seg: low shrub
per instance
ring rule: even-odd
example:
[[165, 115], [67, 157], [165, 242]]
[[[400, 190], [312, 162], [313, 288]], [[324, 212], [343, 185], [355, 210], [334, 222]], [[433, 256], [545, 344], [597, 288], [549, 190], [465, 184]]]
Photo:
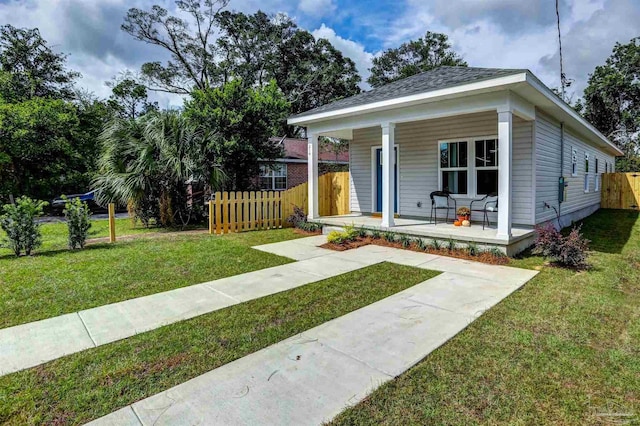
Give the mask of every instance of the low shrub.
[[542, 256], [561, 266], [577, 269], [585, 269], [589, 266], [587, 260], [588, 254], [589, 240], [585, 239], [580, 232], [580, 227], [574, 227], [566, 237], [549, 222], [545, 225], [536, 227], [537, 236], [532, 253], [542, 255]]
[[7, 235], [2, 241], [2, 246], [6, 247], [12, 250], [16, 256], [20, 256], [24, 252], [25, 255], [30, 255], [34, 249], [38, 248], [42, 243], [42, 239], [40, 229], [40, 224], [36, 222], [36, 217], [43, 215], [43, 209], [48, 203], [23, 196], [17, 199], [14, 204], [8, 204], [3, 206], [3, 213], [0, 217], [0, 227], [4, 230]]
[[419, 238], [416, 241], [416, 245], [419, 249], [423, 251], [427, 251], [429, 248], [429, 244], [425, 239]]
[[345, 236], [344, 232], [343, 232], [335, 230], [329, 233], [327, 237], [327, 241], [330, 243], [335, 244], [341, 244], [345, 242]]
[[490, 254], [497, 258], [503, 258], [507, 257], [505, 253], [498, 248], [496, 247], [491, 247], [488, 251]]
[[408, 235], [404, 234], [400, 234], [398, 239], [401, 244], [403, 248], [407, 248], [411, 245], [412, 241], [412, 240]]
[[91, 224], [90, 220], [91, 214], [88, 204], [76, 197], [72, 200], [65, 199], [65, 206], [64, 213], [66, 220], [68, 231], [68, 245], [70, 249], [84, 248], [85, 244]]
[[434, 239], [431, 244], [431, 246], [434, 250], [438, 250], [442, 249], [442, 244], [439, 240], [435, 239]]
[[390, 231], [385, 231], [382, 233], [382, 237], [385, 241], [390, 242], [395, 242], [396, 238], [395, 233], [394, 233]]
[[358, 237], [362, 238], [366, 238], [368, 235], [368, 230], [364, 227], [361, 227], [357, 228]]
[[322, 225], [317, 223], [311, 222], [298, 222], [296, 226], [296, 228], [307, 232], [317, 232], [322, 229]]
[[381, 234], [380, 230], [376, 229], [375, 229], [371, 231], [371, 237], [374, 239], [379, 239], [381, 238]]
[[477, 243], [473, 242], [469, 242], [466, 248], [466, 249], [470, 256], [478, 256], [480, 253], [479, 247], [478, 247]]
[[446, 246], [449, 251], [453, 251], [456, 250], [457, 246], [454, 240], [453, 239], [449, 239], [447, 242]]
[[345, 226], [344, 231], [339, 231], [335, 230], [330, 232], [327, 238], [327, 242], [335, 244], [344, 244], [342, 243], [353, 241], [358, 238], [358, 231], [352, 226]]

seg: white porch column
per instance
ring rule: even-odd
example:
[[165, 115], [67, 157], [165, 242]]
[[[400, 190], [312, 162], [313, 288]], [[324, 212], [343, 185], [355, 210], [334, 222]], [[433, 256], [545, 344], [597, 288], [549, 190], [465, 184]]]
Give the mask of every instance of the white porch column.
[[498, 111], [498, 195], [499, 199], [498, 212], [498, 223], [497, 238], [510, 238], [512, 234], [512, 134], [513, 130], [512, 119], [512, 111]]
[[384, 123], [381, 125], [382, 129], [382, 221], [381, 226], [386, 227], [390, 227], [394, 226], [394, 207], [395, 193], [394, 170], [395, 160], [394, 139], [395, 123]]
[[319, 218], [318, 197], [318, 134], [313, 134], [308, 134], [308, 161], [307, 159], [308, 166], [308, 219], [313, 220]]

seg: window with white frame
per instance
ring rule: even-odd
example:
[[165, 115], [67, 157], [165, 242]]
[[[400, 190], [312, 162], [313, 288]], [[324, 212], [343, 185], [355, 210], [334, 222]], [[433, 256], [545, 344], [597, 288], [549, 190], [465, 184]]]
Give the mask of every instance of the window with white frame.
[[261, 190], [285, 190], [287, 187], [287, 165], [283, 163], [276, 163], [274, 164], [262, 164], [260, 168], [259, 185]]
[[497, 139], [481, 139], [475, 141], [475, 166], [476, 188], [476, 195], [498, 194], [498, 143]]
[[578, 153], [577, 150], [578, 149], [572, 148], [572, 165], [571, 172], [572, 176], [577, 176]]
[[599, 161], [597, 157], [595, 157], [594, 167], [595, 169], [595, 173], [594, 184], [595, 188], [594, 189], [596, 192], [600, 190], [600, 176], [599, 165]]
[[585, 152], [585, 162], [584, 187], [584, 192], [589, 192], [589, 154]]
[[453, 141], [451, 142], [441, 142], [439, 149], [440, 160], [439, 164], [441, 189], [456, 194], [468, 194], [468, 141]]

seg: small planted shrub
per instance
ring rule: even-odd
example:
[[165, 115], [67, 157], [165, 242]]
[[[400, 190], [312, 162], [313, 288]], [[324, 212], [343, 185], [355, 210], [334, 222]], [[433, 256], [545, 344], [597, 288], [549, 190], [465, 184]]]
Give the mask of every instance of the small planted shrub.
[[327, 241], [330, 243], [335, 244], [341, 244], [345, 242], [345, 236], [344, 232], [343, 232], [335, 230], [329, 233], [327, 237]]
[[30, 255], [34, 249], [38, 248], [42, 243], [42, 239], [40, 229], [40, 224], [36, 222], [36, 217], [43, 215], [43, 210], [47, 203], [43, 201], [34, 200], [24, 196], [18, 198], [14, 204], [8, 204], [3, 206], [3, 213], [0, 217], [0, 226], [7, 234], [6, 238], [2, 240], [2, 245], [12, 250], [16, 256], [20, 256], [21, 254]]
[[466, 249], [470, 256], [478, 256], [480, 253], [479, 247], [478, 247], [477, 243], [473, 242], [469, 242]]
[[401, 244], [403, 248], [407, 248], [411, 245], [412, 241], [412, 240], [408, 235], [404, 234], [400, 234], [398, 239]]
[[395, 242], [396, 238], [395, 233], [394, 233], [390, 231], [385, 231], [384, 233], [383, 231], [382, 237], [385, 241], [390, 242]]
[[435, 250], [441, 250], [442, 248], [442, 244], [439, 240], [435, 239], [434, 239], [431, 244], [431, 247]]
[[498, 248], [496, 247], [491, 247], [488, 252], [492, 255], [497, 258], [505, 258], [506, 256], [506, 254]]
[[375, 229], [371, 231], [371, 237], [374, 239], [379, 239], [381, 238], [381, 234], [380, 230], [376, 229]]
[[423, 251], [427, 251], [429, 248], [429, 244], [425, 239], [419, 238], [416, 241], [416, 245], [419, 249]]
[[358, 237], [362, 238], [366, 238], [368, 234], [368, 230], [364, 227], [361, 227], [357, 228]]
[[456, 250], [457, 246], [454, 240], [453, 239], [449, 239], [447, 242], [446, 246], [449, 251], [453, 251]]
[[347, 240], [352, 241], [356, 239], [359, 235], [359, 230], [357, 229], [352, 225], [349, 225], [344, 227], [344, 233]]
[[66, 199], [64, 213], [66, 220], [68, 231], [68, 245], [70, 249], [84, 248], [91, 224], [90, 220], [91, 214], [89, 207], [86, 202], [82, 202], [79, 198], [75, 198], [71, 200]]
[[561, 266], [577, 269], [586, 269], [588, 266], [587, 260], [588, 254], [589, 241], [583, 237], [580, 231], [580, 227], [576, 228], [574, 227], [566, 237], [550, 223], [545, 224], [547, 225], [536, 227], [537, 235], [538, 233], [532, 253], [542, 255], [542, 256]]

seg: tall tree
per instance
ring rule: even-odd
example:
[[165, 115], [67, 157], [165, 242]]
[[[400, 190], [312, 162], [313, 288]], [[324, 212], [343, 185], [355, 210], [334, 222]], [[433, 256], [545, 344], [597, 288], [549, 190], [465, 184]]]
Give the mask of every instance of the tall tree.
[[262, 87], [254, 88], [246, 87], [241, 81], [236, 79], [219, 88], [194, 91], [190, 100], [185, 103], [184, 114], [194, 123], [198, 123], [213, 132], [212, 142], [201, 155], [206, 164], [219, 164], [227, 177], [225, 188], [229, 190], [246, 190], [254, 185], [253, 178], [259, 174], [259, 159], [276, 159], [281, 153], [280, 148], [268, 140], [270, 135], [281, 134], [284, 119], [290, 106], [274, 82]]
[[621, 150], [625, 153], [625, 157], [617, 159], [617, 171], [640, 171], [640, 37], [632, 39], [628, 44], [616, 43], [612, 54], [606, 61], [604, 65], [598, 66], [590, 76], [587, 87], [584, 93], [584, 116], [606, 136], [614, 140]]
[[273, 78], [291, 104], [291, 113], [298, 113], [327, 103], [331, 101], [359, 93], [360, 78], [354, 62], [345, 56], [325, 39], [316, 39], [307, 31], [300, 29], [291, 18], [285, 15], [270, 16], [260, 11], [252, 15], [234, 12], [225, 11], [216, 15], [221, 34], [217, 42], [221, 56], [226, 59], [219, 64], [225, 76], [239, 76], [247, 85], [262, 85]]
[[130, 73], [124, 73], [105, 84], [112, 89], [112, 94], [108, 100], [108, 104], [113, 113], [122, 118], [134, 119], [141, 115], [151, 111], [157, 111], [158, 107], [157, 103], [149, 102], [147, 88], [138, 82], [136, 78]]
[[46, 41], [42, 38], [38, 29], [20, 29], [7, 24], [0, 27], [0, 71], [2, 75], [0, 79], [0, 96], [7, 102], [16, 102], [37, 97], [48, 97], [60, 99], [72, 99], [74, 95], [73, 85], [80, 74], [66, 69], [66, 56], [52, 51]]
[[466, 62], [453, 50], [448, 40], [448, 35], [428, 31], [424, 37], [404, 43], [399, 47], [386, 50], [381, 56], [374, 58], [370, 77], [366, 80], [371, 86], [376, 87], [441, 66], [467, 66]]
[[143, 63], [142, 73], [151, 89], [154, 90], [180, 94], [189, 94], [193, 88], [203, 90], [217, 85], [222, 82], [221, 74], [216, 62], [216, 49], [213, 40], [216, 29], [216, 14], [228, 4], [228, 0], [179, 0], [175, 2], [182, 15], [187, 17], [195, 23], [195, 32], [190, 26], [187, 18], [172, 15], [163, 7], [155, 5], [148, 11], [135, 8], [129, 9], [122, 26], [123, 30], [137, 39], [146, 43], [161, 47], [170, 54], [171, 59], [164, 65], [160, 62]]

